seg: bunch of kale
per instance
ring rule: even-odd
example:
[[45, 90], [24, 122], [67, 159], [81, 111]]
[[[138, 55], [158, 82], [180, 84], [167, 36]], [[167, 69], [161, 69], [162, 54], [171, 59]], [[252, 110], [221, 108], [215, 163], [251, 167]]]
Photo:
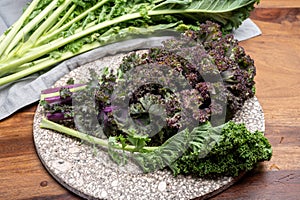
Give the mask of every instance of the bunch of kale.
[[46, 114], [41, 123], [41, 127], [58, 131], [91, 143], [107, 147], [109, 156], [118, 164], [125, 163], [126, 157], [117, 150], [133, 152], [133, 159], [141, 168], [145, 172], [150, 172], [167, 167], [173, 171], [174, 175], [183, 174], [191, 174], [201, 176], [221, 175], [237, 176], [240, 172], [252, 169], [256, 163], [270, 159], [272, 155], [271, 145], [261, 132], [257, 131], [252, 133], [242, 124], [235, 123], [231, 120], [235, 113], [240, 110], [246, 100], [254, 96], [255, 90], [254, 85], [255, 67], [253, 61], [238, 44], [232, 35], [222, 35], [219, 25], [210, 22], [200, 25], [199, 29], [186, 31], [181, 37], [165, 41], [161, 47], [150, 49], [142, 52], [134, 52], [123, 58], [121, 65], [114, 69], [105, 68], [99, 78], [95, 71], [91, 71], [91, 81], [85, 85], [70, 85], [60, 88], [48, 89], [42, 93], [41, 101]]
[[[128, 130], [142, 134], [147, 134], [151, 136], [150, 146], [159, 146], [176, 133], [192, 124], [196, 125], [211, 121], [216, 125], [220, 125], [231, 119], [236, 112], [240, 110], [246, 100], [254, 96], [255, 91], [254, 86], [255, 67], [253, 61], [245, 52], [232, 35], [223, 36], [219, 26], [211, 21], [201, 25], [199, 30], [190, 30], [180, 37], [165, 41], [162, 47], [150, 49], [145, 54], [133, 53], [124, 58], [116, 73], [111, 72], [103, 75], [100, 86], [96, 93], [97, 104], [99, 109], [98, 121], [104, 126], [104, 132], [106, 136], [128, 135]], [[120, 88], [118, 92], [113, 91], [115, 87]], [[156, 124], [162, 121], [166, 124]]]

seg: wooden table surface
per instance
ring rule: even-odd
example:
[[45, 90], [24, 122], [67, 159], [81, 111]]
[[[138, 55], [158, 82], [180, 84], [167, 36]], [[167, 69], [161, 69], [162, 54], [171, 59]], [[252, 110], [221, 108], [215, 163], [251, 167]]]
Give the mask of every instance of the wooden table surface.
[[[273, 146], [273, 156], [271, 161], [263, 163], [243, 177], [239, 182], [212, 199], [263, 199], [278, 200], [300, 199], [300, 0], [262, 0], [260, 4], [251, 15], [251, 19], [261, 28], [263, 35], [240, 43], [255, 61], [257, 72], [256, 80], [257, 88], [257, 96], [264, 110], [266, 123], [266, 130], [265, 134]], [[19, 111], [8, 118], [0, 122], [0, 200], [19, 199], [41, 199], [70, 200], [80, 199], [57, 183], [47, 172], [38, 159], [34, 146], [32, 132], [33, 118], [37, 104], [33, 104]]]

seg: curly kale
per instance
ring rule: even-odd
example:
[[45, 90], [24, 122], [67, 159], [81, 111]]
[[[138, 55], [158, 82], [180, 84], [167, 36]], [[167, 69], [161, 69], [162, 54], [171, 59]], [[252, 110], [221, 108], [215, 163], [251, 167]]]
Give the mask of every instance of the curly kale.
[[[192, 124], [197, 125], [210, 121], [216, 125], [219, 125], [231, 119], [238, 110], [240, 110], [246, 100], [254, 96], [254, 84], [255, 68], [253, 60], [246, 54], [243, 48], [239, 46], [237, 41], [230, 35], [223, 36], [219, 24], [208, 22], [205, 24], [201, 24], [198, 31], [192, 30], [186, 31], [182, 37], [164, 41], [162, 47], [149, 49], [145, 54], [133, 53], [124, 58], [117, 72], [118, 79], [115, 86], [122, 85], [124, 94], [111, 97], [107, 97], [101, 93], [101, 96], [105, 96], [106, 100], [97, 104], [102, 104], [114, 102], [119, 111], [118, 115], [124, 116], [127, 111], [127, 106], [129, 106], [129, 115], [138, 126], [131, 127], [128, 118], [116, 120], [113, 119], [113, 111], [106, 113], [106, 119], [109, 119], [110, 123], [115, 131], [112, 131], [111, 126], [105, 133], [108, 137], [120, 134], [126, 135], [122, 130], [131, 128], [136, 129], [141, 135], [148, 134], [155, 128], [150, 126], [150, 110], [151, 105], [161, 105], [165, 110], [166, 115], [164, 117], [162, 112], [152, 110], [152, 115], [155, 111], [159, 116], [156, 121], [165, 121], [167, 124], [162, 127], [158, 124], [153, 124], [162, 129], [157, 131], [157, 135], [151, 135], [151, 142], [147, 145], [158, 146], [164, 143], [168, 138]], [[120, 108], [123, 101], [128, 103], [124, 108]], [[149, 83], [149, 80], [158, 83]], [[101, 124], [104, 118], [99, 120]]]
[[[57, 121], [65, 118], [69, 120], [73, 117], [78, 130], [91, 134], [102, 129], [104, 134], [108, 137], [121, 135], [128, 137], [128, 130], [133, 130], [141, 135], [148, 135], [152, 140], [146, 145], [153, 146], [159, 146], [183, 129], [188, 128], [193, 128], [208, 121], [215, 125], [223, 124], [231, 119], [236, 112], [240, 110], [246, 100], [254, 96], [254, 85], [255, 67], [253, 61], [238, 44], [232, 35], [223, 35], [218, 24], [209, 22], [200, 25], [199, 30], [188, 30], [181, 37], [164, 41], [162, 47], [150, 49], [141, 54], [134, 52], [125, 57], [116, 70], [105, 69], [100, 78], [93, 72], [91, 81], [84, 90], [71, 94], [66, 93], [64, 98], [64, 92], [53, 99], [68, 99], [68, 105], [62, 107], [62, 102], [57, 101], [60, 105], [55, 107], [51, 117]], [[52, 111], [54, 106], [49, 99], [46, 99], [51, 105]], [[70, 101], [73, 105], [74, 111], [70, 107]]]
[[225, 127], [222, 130], [220, 135], [221, 139], [214, 145], [204, 157], [201, 155], [206, 149], [202, 147], [198, 148], [199, 143], [190, 142], [190, 145], [183, 155], [170, 165], [170, 167], [175, 175], [182, 174], [194, 174], [199, 176], [216, 175], [220, 175], [237, 176], [242, 171], [248, 171], [254, 168], [257, 163], [270, 160], [272, 155], [272, 151], [270, 143], [264, 136], [262, 132], [257, 131], [253, 133], [249, 132], [244, 124], [237, 124], [231, 121], [227, 123]]
[[[255, 90], [255, 84], [254, 79], [256, 72], [253, 60], [247, 55], [242, 47], [238, 45], [238, 41], [233, 38], [233, 35], [222, 36], [222, 32], [220, 30], [220, 26], [215, 23], [209, 22], [205, 24], [201, 24], [199, 31], [190, 30], [185, 32], [184, 36], [179, 40], [175, 39], [164, 42], [164, 47], [150, 50], [149, 57], [150, 62], [162, 65], [170, 66], [183, 73], [192, 86], [200, 92], [203, 99], [203, 107], [207, 108], [211, 111], [203, 112], [201, 123], [208, 120], [211, 115], [212, 107], [216, 108], [218, 103], [227, 101], [227, 120], [231, 119], [236, 112], [240, 109], [245, 101], [254, 96]], [[215, 90], [220, 91], [217, 96], [218, 102], [212, 102], [210, 96]], [[221, 75], [222, 80], [219, 80], [219, 75]]]

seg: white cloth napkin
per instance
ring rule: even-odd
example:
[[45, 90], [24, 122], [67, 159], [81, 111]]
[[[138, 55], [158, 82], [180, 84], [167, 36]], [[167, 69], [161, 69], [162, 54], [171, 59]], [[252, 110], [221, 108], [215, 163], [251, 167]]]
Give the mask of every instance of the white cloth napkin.
[[[113, 55], [119, 52], [126, 52], [142, 48], [147, 48], [160, 46], [162, 41], [171, 37], [165, 36], [161, 37], [142, 38], [130, 40], [109, 45], [90, 51], [65, 61], [59, 64], [49, 71], [41, 75], [35, 74], [17, 81], [17, 82], [6, 85], [0, 87], [0, 120], [2, 120], [9, 116], [18, 110], [39, 100], [41, 90], [51, 87], [57, 80], [77, 67], [92, 61], [108, 55]], [[18, 19], [22, 12], [25, 5], [28, 0], [0, 0], [0, 35]], [[260, 35], [261, 31], [252, 20], [248, 19], [243, 22], [243, 23], [238, 29], [233, 32], [236, 39], [240, 41], [245, 40]]]

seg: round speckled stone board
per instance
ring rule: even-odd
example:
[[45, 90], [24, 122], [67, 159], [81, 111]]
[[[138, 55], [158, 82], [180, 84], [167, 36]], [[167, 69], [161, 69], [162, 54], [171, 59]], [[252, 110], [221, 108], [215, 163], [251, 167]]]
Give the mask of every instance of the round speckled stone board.
[[[42, 108], [38, 106], [34, 119], [33, 135], [37, 153], [41, 161], [49, 173], [60, 183], [69, 190], [86, 199], [139, 199], [156, 200], [171, 199], [204, 199], [212, 196], [226, 189], [237, 181], [243, 174], [237, 177], [220, 177], [216, 179], [206, 179], [197, 177], [180, 175], [175, 178], [169, 170], [163, 170], [145, 174], [134, 164], [130, 162], [124, 166], [119, 166], [110, 159], [105, 149], [92, 145], [50, 130], [42, 129], [39, 126], [42, 116]], [[86, 81], [89, 76], [89, 68], [96, 69], [99, 74], [101, 74], [101, 69], [106, 66], [113, 67], [119, 65], [124, 54], [119, 54], [114, 56], [106, 57], [100, 59], [84, 65], [72, 71], [56, 83], [55, 86], [63, 86], [69, 78], [73, 77], [78, 83]], [[264, 132], [264, 117], [262, 109], [256, 97], [254, 97], [246, 102], [241, 111], [236, 114], [234, 120], [238, 122], [244, 122], [250, 131], [260, 130]]]

